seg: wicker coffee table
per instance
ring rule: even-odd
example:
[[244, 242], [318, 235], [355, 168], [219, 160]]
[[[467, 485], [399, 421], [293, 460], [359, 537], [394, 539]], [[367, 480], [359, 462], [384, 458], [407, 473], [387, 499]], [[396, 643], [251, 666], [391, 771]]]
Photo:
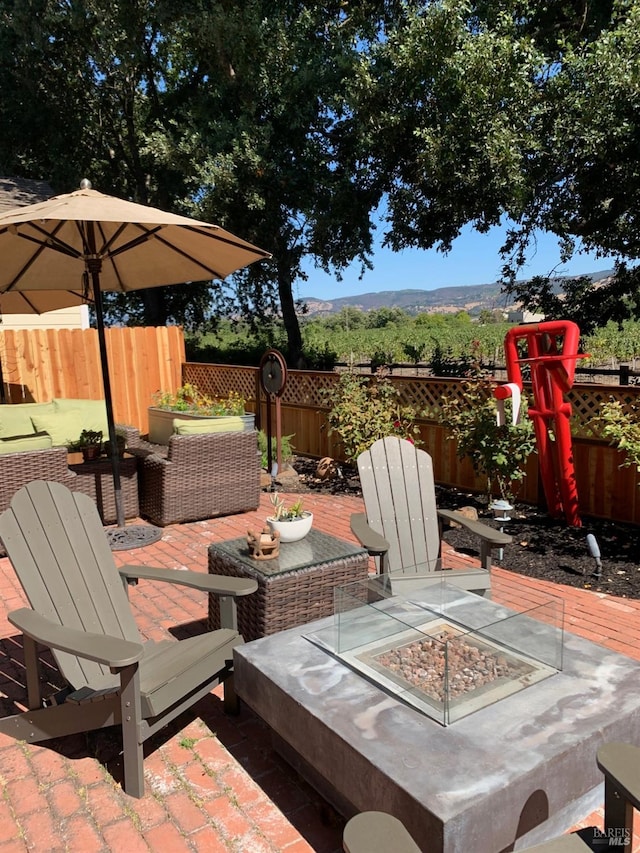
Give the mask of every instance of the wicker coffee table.
[[[258, 581], [258, 591], [252, 595], [237, 600], [238, 629], [246, 642], [334, 614], [334, 587], [366, 578], [368, 574], [368, 553], [359, 546], [313, 529], [303, 540], [293, 543], [280, 543], [280, 557], [273, 560], [257, 561], [251, 558], [245, 537], [210, 545], [208, 553], [208, 573], [239, 577], [249, 577]], [[209, 629], [216, 629], [220, 623], [218, 598], [210, 595], [209, 608]]]

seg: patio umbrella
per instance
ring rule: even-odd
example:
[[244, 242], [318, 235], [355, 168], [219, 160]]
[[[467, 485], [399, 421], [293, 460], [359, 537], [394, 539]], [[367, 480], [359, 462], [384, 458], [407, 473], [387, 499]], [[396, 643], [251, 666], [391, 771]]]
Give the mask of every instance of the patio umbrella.
[[87, 298], [94, 302], [112, 458], [117, 524], [120, 529], [125, 525], [105, 336], [101, 291], [127, 292], [151, 287], [211, 279], [221, 279], [257, 260], [269, 258], [270, 254], [237, 237], [218, 226], [99, 193], [85, 180], [78, 191], [0, 213], [0, 302], [25, 298], [34, 305], [47, 304], [46, 292], [65, 292], [70, 300]]
[[56, 310], [78, 306], [89, 301], [81, 290], [76, 293], [69, 291], [40, 291], [36, 292], [16, 291], [0, 294], [0, 317], [4, 314], [41, 314]]

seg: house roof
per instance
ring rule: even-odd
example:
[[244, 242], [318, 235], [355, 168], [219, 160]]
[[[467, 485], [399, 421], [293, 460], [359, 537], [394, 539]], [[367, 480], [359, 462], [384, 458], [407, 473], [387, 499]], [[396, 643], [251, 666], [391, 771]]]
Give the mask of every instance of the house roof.
[[44, 201], [53, 196], [54, 192], [48, 183], [44, 181], [10, 177], [0, 177], [0, 212], [6, 211], [29, 204]]

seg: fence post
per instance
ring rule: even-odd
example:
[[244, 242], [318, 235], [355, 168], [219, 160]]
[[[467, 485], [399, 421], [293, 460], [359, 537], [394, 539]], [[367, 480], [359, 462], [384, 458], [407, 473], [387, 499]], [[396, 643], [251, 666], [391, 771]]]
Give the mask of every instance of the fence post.
[[630, 369], [628, 365], [619, 365], [619, 385], [629, 385]]

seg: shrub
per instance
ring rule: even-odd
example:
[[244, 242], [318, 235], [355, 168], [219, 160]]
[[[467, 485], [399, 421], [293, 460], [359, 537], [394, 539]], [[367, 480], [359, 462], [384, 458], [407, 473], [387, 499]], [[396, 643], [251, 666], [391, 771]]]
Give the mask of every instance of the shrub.
[[640, 416], [636, 408], [632, 406], [631, 413], [624, 412], [621, 402], [612, 400], [602, 405], [599, 415], [591, 420], [589, 426], [593, 426], [604, 437], [608, 439], [612, 445], [625, 452], [626, 456], [620, 466], [625, 467], [635, 466], [640, 474]]
[[[285, 436], [281, 436], [281, 459], [283, 463], [290, 462], [293, 458], [293, 447], [291, 440], [295, 434]], [[261, 467], [266, 470], [268, 465], [267, 442], [267, 436], [263, 429], [258, 432], [258, 448], [261, 455]], [[274, 462], [277, 458], [277, 440], [275, 436], [271, 436], [271, 455]]]
[[398, 391], [386, 375], [380, 372], [374, 377], [366, 377], [349, 372], [341, 374], [338, 384], [327, 395], [327, 404], [331, 407], [327, 417], [331, 432], [336, 432], [341, 438], [346, 459], [354, 463], [359, 455], [378, 439], [392, 434], [418, 443], [419, 428], [415, 422], [419, 414], [413, 406], [400, 404]]
[[509, 421], [502, 425], [497, 424], [497, 405], [492, 393], [493, 383], [480, 376], [462, 381], [463, 398], [457, 397], [444, 401], [439, 421], [448, 429], [448, 438], [457, 441], [457, 454], [460, 459], [469, 456], [475, 472], [487, 478], [487, 497], [490, 501], [493, 487], [496, 483], [501, 499], [513, 500], [515, 496], [514, 484], [519, 484], [524, 478], [527, 458], [536, 449], [533, 425], [527, 414], [524, 397], [521, 402], [520, 421], [514, 425]]

